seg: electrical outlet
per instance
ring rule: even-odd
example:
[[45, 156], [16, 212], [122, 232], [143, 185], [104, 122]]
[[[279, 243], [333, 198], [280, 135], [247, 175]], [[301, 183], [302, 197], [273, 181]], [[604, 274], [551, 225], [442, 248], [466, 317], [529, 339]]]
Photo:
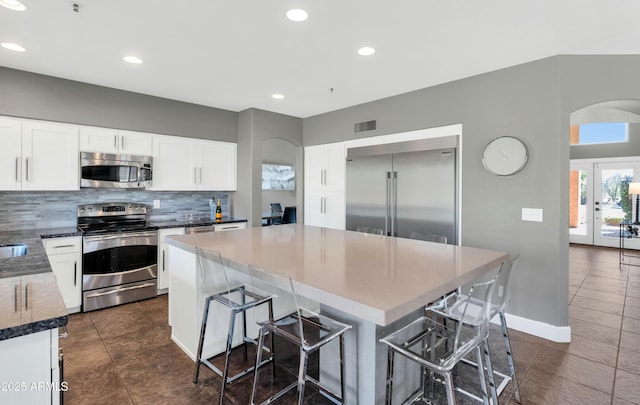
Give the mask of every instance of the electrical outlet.
[[161, 205], [160, 200], [153, 200], [153, 208], [156, 208], [157, 209], [161, 207]]

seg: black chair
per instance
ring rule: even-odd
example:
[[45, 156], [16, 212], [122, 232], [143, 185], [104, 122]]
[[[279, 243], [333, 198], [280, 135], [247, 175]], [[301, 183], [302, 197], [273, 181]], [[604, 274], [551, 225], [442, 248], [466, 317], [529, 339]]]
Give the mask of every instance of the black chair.
[[285, 207], [281, 223], [284, 224], [295, 224], [296, 222], [296, 209], [295, 205], [290, 207]]

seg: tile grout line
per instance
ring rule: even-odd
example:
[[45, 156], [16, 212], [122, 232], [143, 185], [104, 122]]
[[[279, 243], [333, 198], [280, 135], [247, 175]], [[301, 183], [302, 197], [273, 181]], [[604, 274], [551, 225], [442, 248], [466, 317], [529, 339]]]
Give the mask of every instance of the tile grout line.
[[118, 369], [116, 366], [116, 363], [111, 353], [108, 349], [104, 341], [102, 334], [95, 323], [93, 318], [89, 312], [89, 316], [99, 337], [100, 337], [100, 341], [108, 355], [110, 360], [111, 366], [118, 378], [126, 392], [129, 400], [131, 404], [135, 404], [132, 397], [128, 387], [125, 382], [122, 378]]

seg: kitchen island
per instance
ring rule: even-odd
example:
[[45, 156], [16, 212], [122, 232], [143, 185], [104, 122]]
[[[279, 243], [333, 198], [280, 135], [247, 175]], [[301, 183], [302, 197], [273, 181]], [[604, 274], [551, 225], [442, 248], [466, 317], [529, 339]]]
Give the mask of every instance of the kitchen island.
[[[198, 312], [198, 293], [195, 252], [196, 247], [219, 251], [227, 265], [234, 270], [234, 278], [246, 280], [249, 263], [264, 271], [292, 276], [298, 294], [313, 303], [326, 315], [354, 326], [347, 332], [345, 348], [347, 403], [375, 404], [383, 402], [385, 388], [386, 348], [378, 342], [379, 338], [395, 330], [421, 314], [423, 306], [461, 285], [470, 282], [495, 269], [508, 257], [508, 253], [398, 238], [292, 224], [248, 229], [229, 232], [167, 237], [170, 248], [169, 263], [171, 270], [169, 308], [172, 325], [172, 339], [194, 360], [201, 316]], [[337, 367], [337, 355], [321, 353], [321, 379], [333, 386]], [[221, 339], [217, 338], [204, 352], [209, 355], [222, 351]], [[226, 315], [223, 319], [222, 325], [226, 325]]]

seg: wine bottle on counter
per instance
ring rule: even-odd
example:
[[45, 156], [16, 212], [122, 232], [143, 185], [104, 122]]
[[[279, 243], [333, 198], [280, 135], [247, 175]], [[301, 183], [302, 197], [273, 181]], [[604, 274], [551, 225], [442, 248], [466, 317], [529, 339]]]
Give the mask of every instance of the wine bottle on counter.
[[216, 221], [220, 222], [222, 219], [222, 210], [221, 208], [220, 199], [218, 198], [217, 202], [215, 218], [216, 218]]

